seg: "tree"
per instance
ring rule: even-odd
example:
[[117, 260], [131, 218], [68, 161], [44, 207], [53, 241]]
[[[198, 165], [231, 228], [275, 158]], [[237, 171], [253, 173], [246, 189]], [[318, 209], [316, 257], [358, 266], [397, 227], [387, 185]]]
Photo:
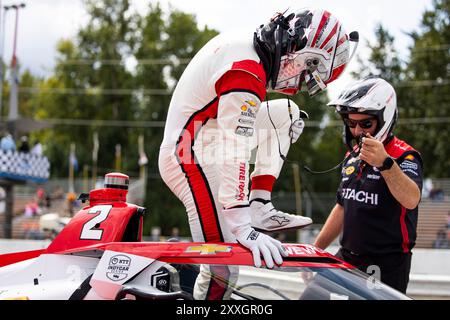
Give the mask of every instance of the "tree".
[[[94, 88], [102, 93], [88, 106], [93, 109], [94, 119], [117, 120], [133, 120], [136, 109], [136, 97], [132, 94], [121, 94], [123, 89], [133, 89], [133, 75], [126, 69], [125, 60], [134, 54], [135, 38], [135, 24], [138, 17], [130, 11], [130, 5], [128, 0], [110, 0], [98, 1], [88, 0], [86, 4], [90, 19], [88, 25], [78, 33], [78, 47], [80, 59], [93, 62], [90, 69], [84, 70], [85, 81], [84, 85], [88, 88]], [[122, 147], [122, 154], [129, 155], [123, 158], [123, 169], [128, 170], [136, 170], [137, 164], [132, 155], [137, 155], [136, 144], [129, 140], [130, 129], [116, 128], [91, 128], [98, 131], [102, 151], [99, 160], [99, 167], [111, 168], [114, 161], [115, 145], [119, 143]], [[88, 137], [89, 145], [92, 141], [92, 135], [90, 131]]]
[[[423, 119], [419, 123], [399, 125], [397, 132], [414, 146], [422, 155], [424, 162], [424, 175], [439, 178], [448, 178], [450, 170], [450, 152], [448, 122], [442, 120], [449, 119], [450, 87], [450, 3], [445, 0], [433, 0], [433, 8], [424, 12], [419, 30], [409, 33], [414, 43], [410, 49], [410, 58], [405, 71], [405, 80], [402, 85], [403, 89], [398, 96], [399, 114], [399, 119]], [[431, 120], [431, 124], [426, 122]]]
[[[86, 9], [90, 18], [86, 27], [80, 29], [75, 40], [66, 39], [59, 42], [57, 62], [54, 74], [42, 83], [42, 90], [39, 95], [39, 106], [38, 115], [42, 118], [70, 118], [79, 119], [130, 120], [134, 119], [136, 96], [127, 92], [123, 95], [122, 90], [131, 90], [133, 85], [133, 76], [125, 67], [125, 60], [133, 54], [135, 39], [134, 34], [136, 15], [130, 12], [129, 0], [105, 0], [103, 1], [85, 1]], [[66, 176], [67, 172], [69, 151], [67, 146], [73, 141], [77, 143], [77, 156], [80, 163], [90, 165], [92, 161], [93, 132], [98, 131], [100, 140], [99, 175], [105, 173], [113, 168], [116, 144], [121, 144], [123, 154], [137, 154], [137, 148], [129, 140], [129, 128], [76, 126], [70, 127], [56, 124], [50, 133], [44, 131], [41, 135], [47, 147], [47, 154], [52, 162], [62, 165], [52, 166], [52, 176]], [[131, 170], [137, 168], [136, 160], [130, 161], [131, 157], [124, 157], [123, 170]]]
[[380, 24], [378, 24], [375, 29], [375, 43], [366, 42], [370, 52], [369, 59], [362, 59], [359, 54], [357, 59], [360, 66], [356, 72], [352, 72], [352, 76], [359, 79], [371, 76], [375, 76], [380, 77], [393, 84], [397, 83], [401, 78], [403, 69], [401, 61], [395, 48], [394, 37]]
[[175, 10], [174, 9], [169, 16], [167, 25], [165, 29], [167, 37], [166, 41], [164, 43], [164, 49], [170, 53], [169, 57], [176, 57], [176, 61], [170, 67], [170, 77], [177, 82], [186, 66], [183, 62], [192, 58], [197, 51], [200, 50], [207, 41], [217, 35], [217, 31], [212, 30], [205, 26], [203, 30], [199, 30], [194, 15]]

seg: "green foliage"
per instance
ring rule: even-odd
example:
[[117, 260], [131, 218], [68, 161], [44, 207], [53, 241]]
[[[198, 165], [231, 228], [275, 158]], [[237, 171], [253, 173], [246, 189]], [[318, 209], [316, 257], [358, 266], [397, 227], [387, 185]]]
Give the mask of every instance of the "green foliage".
[[382, 78], [391, 83], [395, 83], [401, 78], [402, 66], [395, 47], [394, 38], [380, 23], [375, 29], [376, 42], [374, 43], [367, 42], [367, 45], [370, 51], [369, 59], [363, 59], [358, 55], [358, 61], [360, 66], [358, 71], [351, 73], [356, 78], [364, 78], [370, 76], [377, 76]]
[[405, 75], [405, 83], [398, 98], [399, 112], [399, 119], [418, 118], [434, 120], [435, 122], [431, 124], [402, 125], [398, 127], [398, 134], [402, 136], [421, 152], [424, 161], [425, 175], [437, 178], [444, 178], [449, 176], [450, 170], [450, 135], [447, 122], [436, 123], [436, 120], [449, 118], [450, 92], [450, 2], [445, 0], [434, 0], [432, 10], [427, 10], [423, 15], [420, 31], [410, 33], [413, 43], [410, 49], [410, 60], [404, 71]]
[[409, 58], [404, 65], [400, 62], [394, 50], [394, 38], [381, 25], [376, 28], [376, 41], [374, 45], [369, 44], [371, 51], [369, 63], [363, 63], [359, 71], [353, 75], [359, 78], [370, 75], [377, 75], [390, 82], [396, 90], [399, 119], [395, 132], [400, 139], [404, 139], [421, 153], [424, 161], [424, 175], [441, 179], [447, 177], [450, 171], [450, 147], [448, 143], [450, 136], [448, 125], [444, 120], [449, 118], [450, 88], [450, 11], [450, 3], [445, 0], [434, 0], [432, 9], [424, 12], [420, 29], [409, 34], [414, 44], [409, 48], [410, 52]]

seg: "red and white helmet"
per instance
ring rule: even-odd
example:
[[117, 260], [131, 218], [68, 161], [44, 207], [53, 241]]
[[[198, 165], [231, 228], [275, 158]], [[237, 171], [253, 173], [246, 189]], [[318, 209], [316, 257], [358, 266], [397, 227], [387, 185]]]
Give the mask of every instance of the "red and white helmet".
[[[305, 10], [285, 16], [281, 14], [276, 15], [269, 24], [260, 27], [257, 31], [257, 37], [272, 54], [272, 65], [270, 73], [271, 86], [273, 90], [284, 94], [293, 95], [302, 89], [308, 92], [311, 96], [326, 88], [327, 84], [338, 78], [354, 54], [359, 38], [356, 31], [347, 35], [339, 20], [326, 10]], [[356, 43], [351, 55], [349, 40]], [[301, 88], [304, 81], [307, 88]]]

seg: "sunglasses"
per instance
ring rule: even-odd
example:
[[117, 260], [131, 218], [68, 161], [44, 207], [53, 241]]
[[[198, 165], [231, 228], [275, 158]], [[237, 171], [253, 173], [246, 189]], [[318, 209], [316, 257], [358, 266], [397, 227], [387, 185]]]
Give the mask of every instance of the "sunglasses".
[[355, 128], [358, 124], [361, 129], [368, 129], [372, 127], [376, 119], [372, 118], [365, 119], [361, 120], [355, 120], [347, 118], [346, 119], [345, 117], [344, 122], [347, 126], [351, 128]]

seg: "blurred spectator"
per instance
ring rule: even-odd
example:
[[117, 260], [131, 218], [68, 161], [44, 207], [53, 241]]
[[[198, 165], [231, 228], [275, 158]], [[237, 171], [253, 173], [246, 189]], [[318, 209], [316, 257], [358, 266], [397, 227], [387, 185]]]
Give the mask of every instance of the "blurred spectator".
[[173, 227], [171, 233], [170, 237], [168, 241], [180, 241], [181, 239], [179, 235], [179, 228], [175, 227]]
[[45, 191], [42, 187], [39, 187], [36, 191], [36, 195], [38, 204], [40, 207], [44, 207], [45, 205], [45, 200], [46, 196]]
[[40, 240], [44, 239], [44, 234], [40, 231], [39, 226], [39, 224], [35, 222], [28, 222], [23, 225], [24, 231], [24, 238], [27, 239], [36, 240]]
[[449, 243], [449, 248], [450, 246], [450, 211], [448, 212], [447, 221], [447, 239]]
[[160, 242], [161, 228], [157, 226], [156, 227], [152, 227], [151, 232], [150, 241], [155, 242]]
[[438, 187], [437, 188], [433, 188], [430, 192], [430, 195], [429, 195], [432, 200], [441, 201], [445, 200], [444, 199], [444, 190]]
[[433, 189], [433, 185], [432, 180], [431, 178], [426, 178], [424, 181], [422, 189], [422, 195], [424, 198], [428, 198], [430, 195], [431, 190]]
[[5, 151], [11, 150], [9, 151], [14, 151], [16, 150], [16, 146], [11, 134], [7, 133], [0, 141], [0, 148]]
[[5, 188], [0, 187], [0, 215], [5, 213], [5, 208], [6, 204], [5, 201], [6, 193], [4, 189]]
[[33, 199], [29, 202], [28, 202], [25, 208], [24, 215], [25, 217], [30, 218], [38, 215], [41, 213], [41, 209], [40, 209], [38, 204], [36, 200], [34, 199]]
[[450, 230], [450, 211], [448, 212], [447, 221], [447, 229]]
[[21, 139], [21, 143], [18, 150], [19, 150], [19, 152], [27, 153], [30, 152], [30, 148], [27, 136], [22, 136]]
[[75, 193], [73, 192], [68, 192], [67, 195], [66, 199], [67, 201], [67, 208], [69, 213], [72, 218], [74, 216], [75, 210], [78, 206], [77, 197]]
[[37, 140], [31, 150], [31, 154], [38, 155], [36, 156], [41, 156], [43, 155], [42, 144], [38, 141]]
[[439, 249], [445, 249], [450, 248], [450, 244], [448, 239], [447, 232], [443, 229], [441, 229], [438, 233], [435, 241], [434, 242], [433, 247]]
[[51, 207], [51, 200], [52, 200], [50, 195], [48, 193], [45, 198], [45, 207], [48, 209], [52, 208]]
[[46, 240], [53, 240], [56, 236], [57, 235], [54, 230], [49, 230], [48, 229], [41, 231], [43, 234], [43, 239]]

